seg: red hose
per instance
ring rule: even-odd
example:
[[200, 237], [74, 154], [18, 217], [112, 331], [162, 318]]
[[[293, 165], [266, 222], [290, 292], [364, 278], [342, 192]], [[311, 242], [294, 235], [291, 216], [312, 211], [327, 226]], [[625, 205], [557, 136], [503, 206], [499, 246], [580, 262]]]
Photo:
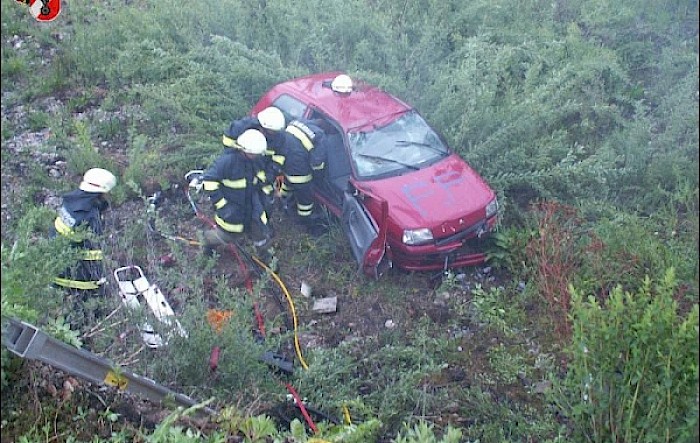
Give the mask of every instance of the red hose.
[[[237, 261], [241, 272], [245, 277], [245, 283], [246, 289], [250, 292], [252, 292], [253, 288], [252, 280], [248, 269], [234, 245], [229, 244], [227, 246], [229, 250], [235, 257]], [[203, 221], [211, 227], [216, 229], [217, 225], [213, 221], [205, 216], [199, 212], [195, 213], [199, 219]]]
[[302, 414], [310, 428], [312, 429], [314, 433], [318, 433], [318, 430], [316, 426], [308, 413], [308, 412], [303, 404], [302, 400], [299, 396], [295, 389], [290, 384], [285, 382], [286, 387], [291, 394], [295, 400], [295, 402], [300, 409]]
[[257, 302], [255, 302], [254, 304], [253, 302], [253, 307], [258, 326], [258, 329], [262, 337], [265, 337], [266, 334], [265, 329], [264, 319], [262, 315], [262, 314], [258, 308]]
[[215, 345], [212, 349], [209, 360], [209, 367], [211, 372], [215, 372], [218, 367], [218, 363], [220, 354], [220, 347]]

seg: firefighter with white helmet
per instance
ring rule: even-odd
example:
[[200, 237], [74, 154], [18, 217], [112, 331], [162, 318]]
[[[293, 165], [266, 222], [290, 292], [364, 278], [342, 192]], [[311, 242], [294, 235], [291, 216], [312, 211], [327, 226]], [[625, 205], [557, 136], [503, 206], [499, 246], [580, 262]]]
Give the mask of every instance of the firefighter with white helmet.
[[325, 167], [325, 149], [323, 149], [323, 140], [325, 133], [317, 121], [305, 119], [295, 119], [289, 122], [280, 137], [278, 151], [284, 155], [284, 161], [282, 167], [284, 179], [281, 189], [282, 198], [289, 198], [292, 194], [296, 202], [296, 212], [298, 221], [307, 228], [308, 232], [314, 235], [321, 233], [319, 222], [319, 215], [314, 210], [314, 202], [312, 192], [312, 183], [315, 177], [321, 174]]
[[80, 184], [79, 189], [87, 192], [104, 193], [110, 192], [116, 184], [117, 180], [115, 176], [108, 170], [100, 168], [92, 168], [86, 172]]
[[267, 141], [263, 133], [256, 129], [247, 129], [236, 137], [235, 143], [225, 143], [226, 149], [204, 173], [201, 178], [203, 190], [207, 193], [215, 211], [215, 227], [203, 232], [205, 253], [209, 254], [218, 246], [234, 242], [244, 234], [250, 234], [256, 247], [267, 248], [272, 235], [268, 222], [268, 216], [262, 202], [262, 188], [268, 184], [263, 156], [268, 147]]
[[244, 132], [249, 129], [256, 129], [260, 131], [267, 137], [270, 132], [278, 132], [285, 128], [285, 119], [284, 115], [280, 109], [273, 106], [263, 109], [257, 116], [250, 116], [234, 120], [224, 132], [222, 140], [223, 144], [228, 147], [235, 147], [238, 137]]
[[264, 109], [258, 113], [257, 118], [259, 122], [261, 127], [268, 130], [277, 132], [283, 130], [285, 126], [285, 116], [279, 108], [271, 106]]
[[342, 94], [350, 94], [353, 90], [353, 84], [352, 80], [348, 75], [344, 74], [340, 74], [333, 79], [331, 83], [331, 89], [335, 92]]
[[249, 129], [257, 129], [264, 135], [267, 141], [267, 148], [265, 154], [265, 170], [270, 179], [269, 184], [263, 187], [262, 189], [267, 198], [265, 200], [268, 204], [273, 196], [273, 187], [272, 180], [279, 172], [284, 162], [284, 157], [276, 149], [278, 139], [278, 135], [285, 127], [285, 117], [282, 111], [278, 108], [274, 106], [269, 106], [261, 111], [255, 116], [249, 116], [232, 121], [228, 128], [224, 132], [222, 140], [224, 145], [228, 147], [235, 147], [237, 144], [237, 138], [244, 132]]
[[69, 290], [84, 297], [99, 291], [105, 282], [103, 264], [103, 253], [96, 237], [103, 233], [102, 214], [109, 207], [106, 196], [117, 185], [117, 179], [110, 171], [100, 168], [92, 168], [85, 172], [78, 189], [63, 195], [62, 202], [50, 233], [51, 238], [60, 235], [67, 238], [77, 248], [81, 249], [82, 258], [77, 265], [69, 267], [54, 280], [54, 284]]

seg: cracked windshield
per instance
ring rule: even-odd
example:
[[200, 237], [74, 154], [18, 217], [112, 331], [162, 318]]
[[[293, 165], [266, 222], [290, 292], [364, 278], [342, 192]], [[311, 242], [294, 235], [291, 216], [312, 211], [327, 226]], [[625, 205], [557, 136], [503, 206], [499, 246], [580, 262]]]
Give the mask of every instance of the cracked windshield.
[[352, 132], [348, 134], [352, 158], [358, 175], [365, 178], [389, 175], [396, 175], [411, 170], [418, 170], [449, 154], [447, 148], [436, 133], [417, 112], [408, 112], [390, 124], [369, 132]]

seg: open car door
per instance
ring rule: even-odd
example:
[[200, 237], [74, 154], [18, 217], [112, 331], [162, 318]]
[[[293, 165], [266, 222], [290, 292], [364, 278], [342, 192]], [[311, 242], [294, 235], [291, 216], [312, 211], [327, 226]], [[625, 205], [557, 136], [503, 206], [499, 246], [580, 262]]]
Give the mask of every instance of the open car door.
[[[365, 274], [377, 278], [383, 274], [385, 270], [392, 266], [386, 255], [386, 222], [388, 211], [388, 206], [387, 202], [376, 197], [349, 184], [347, 189], [344, 193], [342, 219], [342, 227], [349, 241], [353, 255], [358, 263], [359, 267]], [[375, 199], [381, 209], [381, 219], [376, 222], [363, 203], [367, 199]]]

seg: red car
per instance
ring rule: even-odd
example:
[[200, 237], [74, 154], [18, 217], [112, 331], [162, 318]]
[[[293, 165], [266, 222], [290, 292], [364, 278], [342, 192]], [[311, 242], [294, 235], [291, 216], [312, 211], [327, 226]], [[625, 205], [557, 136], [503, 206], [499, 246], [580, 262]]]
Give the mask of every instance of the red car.
[[269, 106], [275, 106], [282, 110], [288, 120], [301, 117], [322, 120], [327, 134], [324, 138], [328, 155], [325, 176], [314, 179], [315, 198], [339, 219], [350, 242], [352, 253], [365, 273], [377, 277], [392, 265], [407, 271], [438, 271], [481, 264], [485, 259], [482, 238], [494, 228], [497, 221], [498, 203], [495, 192], [462, 158], [451, 150], [445, 141], [414, 108], [379, 88], [351, 79], [341, 72], [328, 72], [289, 80], [272, 87], [252, 109], [251, 116]]

